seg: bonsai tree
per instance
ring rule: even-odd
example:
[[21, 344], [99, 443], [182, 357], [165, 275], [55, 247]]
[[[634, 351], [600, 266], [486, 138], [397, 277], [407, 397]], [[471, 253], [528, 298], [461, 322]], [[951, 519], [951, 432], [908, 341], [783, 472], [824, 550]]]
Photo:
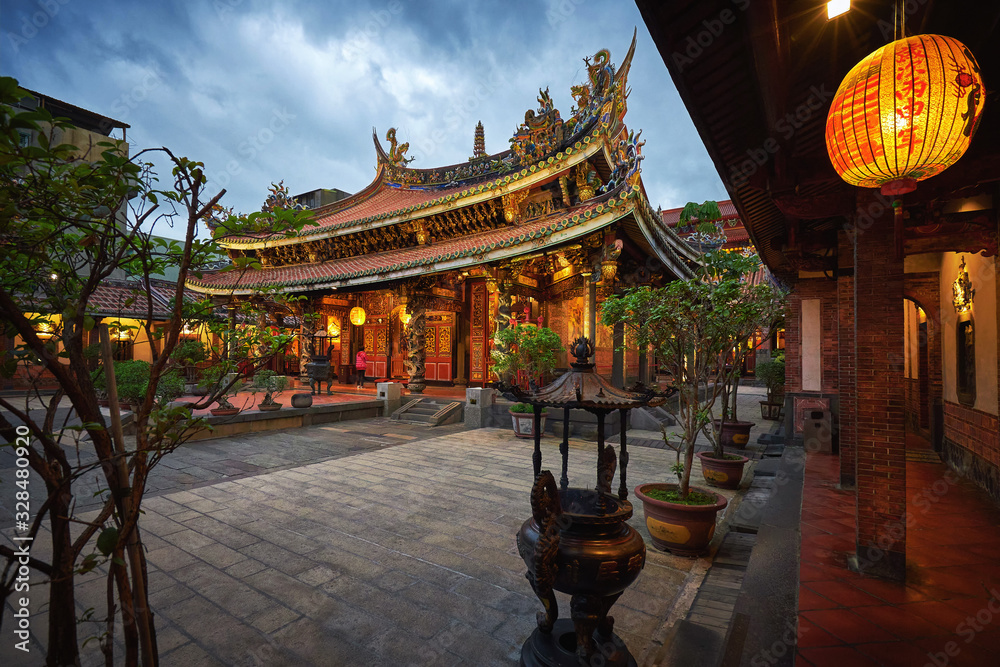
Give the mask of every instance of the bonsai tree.
[[764, 304], [779, 301], [780, 290], [769, 283], [754, 285], [742, 279], [756, 260], [732, 253], [716, 251], [703, 255], [703, 264], [692, 278], [674, 281], [658, 288], [644, 286], [607, 298], [602, 307], [602, 323], [611, 326], [621, 322], [632, 332], [639, 346], [653, 345], [662, 364], [673, 376], [678, 393], [678, 407], [672, 411], [680, 430], [669, 437], [664, 433], [666, 443], [678, 452], [679, 498], [687, 501], [690, 491], [690, 477], [697, 437], [703, 433], [712, 442], [715, 456], [724, 457], [720, 440], [710, 427], [714, 410], [725, 386], [726, 366], [723, 362], [732, 355], [747, 322], [758, 321], [765, 311]]
[[253, 385], [256, 389], [260, 389], [264, 390], [265, 394], [260, 404], [265, 406], [278, 405], [273, 397], [278, 395], [288, 387], [288, 378], [284, 375], [280, 375], [273, 371], [269, 370], [263, 370], [257, 372], [254, 376], [253, 381]]
[[519, 372], [524, 371], [528, 376], [528, 385], [537, 389], [536, 381], [540, 381], [544, 376], [552, 372], [557, 362], [557, 354], [565, 350], [555, 332], [546, 327], [538, 327], [522, 323], [499, 330], [494, 337], [495, 348], [491, 351], [494, 372], [503, 380], [507, 377], [512, 384], [517, 382]]

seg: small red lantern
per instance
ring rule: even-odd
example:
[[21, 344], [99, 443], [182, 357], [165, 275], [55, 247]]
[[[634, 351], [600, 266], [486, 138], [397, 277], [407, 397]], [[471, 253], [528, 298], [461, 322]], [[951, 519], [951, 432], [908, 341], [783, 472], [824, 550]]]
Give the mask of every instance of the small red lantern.
[[984, 104], [983, 83], [978, 64], [968, 48], [954, 38], [938, 35], [919, 35], [892, 42], [867, 56], [850, 71], [838, 88], [827, 118], [826, 143], [829, 156], [838, 174], [851, 185], [873, 188], [881, 186], [883, 194], [898, 195], [914, 190], [918, 181], [934, 176], [951, 166], [965, 153], [977, 128]]

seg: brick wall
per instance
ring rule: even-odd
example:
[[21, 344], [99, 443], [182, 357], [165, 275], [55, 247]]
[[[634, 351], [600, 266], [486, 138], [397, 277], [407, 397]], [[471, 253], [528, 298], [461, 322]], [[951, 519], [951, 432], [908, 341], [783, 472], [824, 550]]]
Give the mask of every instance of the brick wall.
[[796, 282], [789, 296], [786, 317], [786, 392], [795, 393], [802, 391], [801, 367], [801, 301], [809, 299], [820, 299], [821, 327], [823, 338], [821, 343], [822, 367], [821, 392], [826, 393], [836, 392], [838, 387], [838, 352], [837, 329], [838, 312], [837, 295], [837, 282], [826, 279], [807, 279]]
[[996, 467], [1000, 467], [1000, 420], [997, 416], [952, 402], [946, 401], [944, 405], [944, 424], [946, 437], [954, 443]]
[[841, 232], [838, 236], [838, 253], [841, 263], [841, 269], [837, 284], [837, 300], [838, 320], [836, 333], [838, 338], [838, 392], [839, 396], [838, 425], [840, 456], [840, 484], [848, 489], [856, 485], [856, 410], [857, 406], [856, 389], [854, 310], [853, 245], [845, 233]]
[[904, 275], [902, 259], [895, 256], [894, 247], [892, 209], [872, 192], [859, 192], [858, 235], [855, 244], [855, 319], [857, 406], [857, 545], [859, 562], [863, 570], [878, 576], [901, 580], [905, 578], [905, 529], [906, 489], [903, 362], [903, 308]]
[[933, 428], [933, 411], [927, 428], [921, 428], [918, 410], [931, 410], [936, 401], [940, 401], [943, 395], [941, 323], [940, 306], [940, 273], [936, 272], [906, 273], [904, 280], [904, 295], [914, 301], [924, 309], [927, 319], [927, 334], [926, 341], [921, 341], [921, 355], [926, 351], [928, 356], [926, 390], [927, 396], [922, 397], [919, 391], [914, 392], [913, 403], [907, 402], [908, 423], [918, 432], [930, 438]]

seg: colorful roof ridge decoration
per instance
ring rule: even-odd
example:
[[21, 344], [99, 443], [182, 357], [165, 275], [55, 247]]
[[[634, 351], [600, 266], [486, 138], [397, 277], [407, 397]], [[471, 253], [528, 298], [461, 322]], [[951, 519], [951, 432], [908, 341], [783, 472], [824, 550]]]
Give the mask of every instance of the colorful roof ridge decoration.
[[[597, 198], [573, 209], [522, 224], [450, 239], [438, 243], [311, 264], [288, 265], [279, 267], [222, 272], [188, 280], [188, 286], [195, 291], [235, 290], [241, 292], [265, 286], [278, 287], [312, 286], [369, 277], [388, 278], [390, 274], [409, 271], [437, 263], [466, 259], [461, 265], [473, 265], [482, 261], [482, 255], [499, 250], [510, 250], [526, 244], [532, 245], [532, 250], [539, 250], [553, 243], [561, 243], [604, 226], [632, 212], [641, 196], [639, 189], [625, 189], [621, 194]], [[572, 230], [554, 241], [545, 242], [556, 233]]]

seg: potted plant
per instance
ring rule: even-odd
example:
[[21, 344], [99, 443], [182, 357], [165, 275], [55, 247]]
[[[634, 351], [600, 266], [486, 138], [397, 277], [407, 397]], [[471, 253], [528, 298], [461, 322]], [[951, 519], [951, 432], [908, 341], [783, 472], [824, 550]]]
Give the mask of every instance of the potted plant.
[[273, 399], [288, 387], [288, 378], [283, 375], [279, 375], [273, 371], [265, 370], [255, 373], [253, 383], [255, 388], [259, 388], [265, 391], [264, 397], [258, 406], [258, 410], [265, 411], [274, 411], [278, 410], [282, 407], [282, 403], [278, 403]]
[[522, 323], [514, 325], [512, 321], [512, 325], [498, 331], [494, 337], [494, 348], [491, 352], [493, 370], [504, 384], [508, 383], [526, 385], [535, 389], [555, 367], [558, 359], [557, 354], [565, 350], [557, 334], [550, 329]]
[[701, 433], [709, 438], [717, 455], [725, 456], [721, 442], [710, 428], [713, 412], [725, 386], [726, 362], [731, 356], [737, 339], [736, 321], [753, 320], [764, 301], [779, 300], [780, 290], [769, 283], [751, 284], [742, 277], [755, 267], [756, 258], [715, 250], [702, 256], [702, 268], [691, 278], [672, 282], [660, 288], [639, 287], [608, 298], [602, 307], [602, 322], [607, 325], [622, 323], [635, 335], [630, 337], [638, 346], [654, 345], [662, 365], [672, 375], [678, 394], [677, 407], [672, 411], [680, 431], [664, 436], [665, 443], [677, 452], [677, 462], [673, 468], [678, 478], [677, 484], [663, 483], [643, 484], [636, 488], [636, 496], [643, 501], [647, 526], [655, 547], [686, 555], [696, 555], [706, 550], [714, 532], [716, 513], [726, 506], [726, 498], [712, 491], [692, 487], [689, 482], [695, 456], [695, 442]]
[[767, 400], [760, 402], [762, 418], [770, 420], [780, 420], [784, 402], [785, 364], [783, 354], [779, 353], [769, 361], [757, 363], [755, 371], [757, 379], [764, 383], [767, 391]]
[[[534, 415], [532, 406], [525, 403], [514, 403], [509, 409], [509, 413], [512, 418], [513, 428], [515, 436], [519, 438], [534, 438]], [[540, 416], [540, 432], [544, 435], [547, 412], [543, 410]]]

